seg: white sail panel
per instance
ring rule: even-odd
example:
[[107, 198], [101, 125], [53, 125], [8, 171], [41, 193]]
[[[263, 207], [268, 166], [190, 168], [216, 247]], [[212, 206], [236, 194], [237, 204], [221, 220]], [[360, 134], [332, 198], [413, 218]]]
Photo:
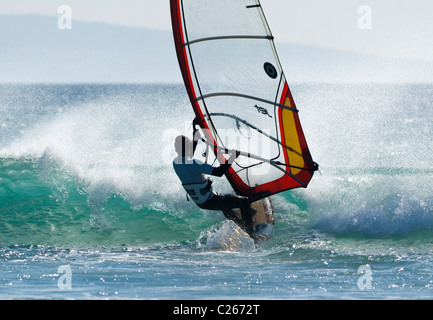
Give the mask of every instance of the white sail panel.
[[253, 35], [266, 36], [267, 32], [258, 12], [254, 7], [258, 3], [253, 0], [201, 0], [199, 1], [181, 1], [182, 8], [185, 18], [185, 27], [187, 31], [189, 41], [193, 41], [204, 38], [216, 36]]
[[193, 44], [189, 48], [197, 78], [199, 79], [201, 91], [203, 95], [221, 92], [236, 92], [241, 94], [264, 99], [273, 103], [275, 100], [279, 84], [281, 73], [277, 71], [277, 78], [271, 78], [265, 71], [265, 62], [277, 67], [277, 62], [268, 40], [232, 39], [227, 40], [215, 40]]

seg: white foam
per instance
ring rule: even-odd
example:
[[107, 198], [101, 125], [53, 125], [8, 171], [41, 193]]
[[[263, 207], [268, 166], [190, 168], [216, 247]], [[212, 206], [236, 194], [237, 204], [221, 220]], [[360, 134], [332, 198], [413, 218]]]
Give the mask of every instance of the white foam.
[[224, 251], [238, 252], [239, 251], [250, 251], [255, 249], [255, 245], [254, 240], [233, 222], [228, 220], [226, 220], [219, 225], [213, 228], [202, 233], [198, 241], [199, 247], [203, 248], [207, 250]]

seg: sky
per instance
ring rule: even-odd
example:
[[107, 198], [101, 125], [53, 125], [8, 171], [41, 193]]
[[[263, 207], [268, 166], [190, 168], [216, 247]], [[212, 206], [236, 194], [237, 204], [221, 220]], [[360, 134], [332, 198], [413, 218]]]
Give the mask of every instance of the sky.
[[[262, 5], [275, 38], [280, 42], [315, 46], [321, 48], [339, 50], [391, 58], [429, 61], [433, 61], [433, 1], [428, 0], [275, 0], [261, 0]], [[30, 14], [59, 16], [58, 9], [61, 5], [71, 6], [73, 21], [101, 22], [125, 26], [165, 30], [171, 30], [169, 0], [1, 0], [0, 14]]]

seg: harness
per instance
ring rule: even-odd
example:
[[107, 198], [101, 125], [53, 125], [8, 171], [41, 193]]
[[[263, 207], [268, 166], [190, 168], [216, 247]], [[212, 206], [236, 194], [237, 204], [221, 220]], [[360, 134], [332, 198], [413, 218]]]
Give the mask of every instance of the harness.
[[201, 183], [187, 184], [182, 184], [187, 193], [196, 204], [202, 204], [206, 202], [209, 198], [211, 195], [213, 190], [212, 187], [212, 181], [208, 179], [207, 180]]

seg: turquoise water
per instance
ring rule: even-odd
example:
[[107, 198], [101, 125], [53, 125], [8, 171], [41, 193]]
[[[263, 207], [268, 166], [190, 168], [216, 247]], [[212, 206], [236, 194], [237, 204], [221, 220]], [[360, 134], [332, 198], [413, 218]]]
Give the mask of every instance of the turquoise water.
[[[299, 84], [292, 87], [311, 154], [322, 167], [307, 189], [290, 191], [274, 196], [276, 224], [270, 241], [255, 245], [219, 213], [202, 211], [188, 202], [171, 167], [172, 140], [178, 133], [187, 133], [193, 116], [182, 85], [6, 85], [0, 86], [0, 299], [347, 299], [431, 299], [433, 282], [433, 168], [432, 140], [433, 128], [433, 85], [361, 85]], [[215, 180], [215, 189], [230, 191], [226, 182]]]

